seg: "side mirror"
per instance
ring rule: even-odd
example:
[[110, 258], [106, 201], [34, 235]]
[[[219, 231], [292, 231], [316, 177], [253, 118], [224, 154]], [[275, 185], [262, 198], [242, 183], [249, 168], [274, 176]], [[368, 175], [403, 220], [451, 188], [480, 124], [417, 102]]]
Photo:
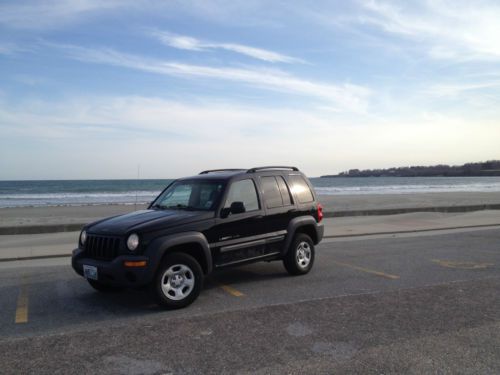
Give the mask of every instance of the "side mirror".
[[239, 201], [235, 201], [234, 203], [233, 201], [230, 207], [230, 212], [233, 214], [237, 214], [246, 212], [246, 210], [243, 202]]
[[232, 202], [231, 206], [222, 209], [220, 214], [221, 218], [225, 218], [229, 216], [229, 214], [237, 214], [246, 212], [246, 210], [243, 202], [237, 201], [236, 202]]

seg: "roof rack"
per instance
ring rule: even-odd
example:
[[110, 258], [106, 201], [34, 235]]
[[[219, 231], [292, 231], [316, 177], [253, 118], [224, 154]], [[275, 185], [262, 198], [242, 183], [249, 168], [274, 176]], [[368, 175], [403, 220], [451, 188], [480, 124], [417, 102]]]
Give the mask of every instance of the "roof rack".
[[261, 167], [257, 167], [251, 168], [246, 171], [248, 173], [254, 173], [261, 170], [274, 169], [280, 169], [278, 170], [284, 169], [296, 171], [300, 171], [299, 170], [297, 167], [291, 166], [265, 166]]
[[244, 171], [244, 169], [215, 169], [213, 170], [205, 170], [199, 173], [199, 175], [212, 173], [215, 172], [231, 172]]

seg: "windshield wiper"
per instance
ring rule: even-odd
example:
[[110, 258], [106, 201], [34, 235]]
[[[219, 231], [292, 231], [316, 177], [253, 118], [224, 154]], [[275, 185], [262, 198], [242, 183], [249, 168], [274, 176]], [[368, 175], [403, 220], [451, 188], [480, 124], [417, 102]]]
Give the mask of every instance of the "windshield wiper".
[[196, 210], [196, 208], [194, 207], [189, 206], [182, 204], [176, 204], [178, 205], [167, 206], [163, 208], [169, 209], [173, 209], [188, 210]]
[[166, 207], [159, 204], [155, 204], [151, 206], [151, 208], [156, 209], [165, 209]]

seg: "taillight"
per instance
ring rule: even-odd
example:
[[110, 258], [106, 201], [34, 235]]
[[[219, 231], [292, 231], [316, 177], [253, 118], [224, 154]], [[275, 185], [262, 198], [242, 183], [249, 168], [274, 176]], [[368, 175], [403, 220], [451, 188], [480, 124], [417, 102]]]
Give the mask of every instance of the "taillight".
[[322, 220], [324, 215], [323, 214], [323, 208], [321, 204], [319, 203], [318, 202], [317, 208], [318, 222], [321, 222]]

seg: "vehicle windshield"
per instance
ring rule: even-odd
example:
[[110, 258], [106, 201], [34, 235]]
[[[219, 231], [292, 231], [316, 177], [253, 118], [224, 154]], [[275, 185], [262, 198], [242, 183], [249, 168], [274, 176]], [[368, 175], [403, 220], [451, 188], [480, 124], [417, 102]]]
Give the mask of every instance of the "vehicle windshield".
[[220, 181], [194, 180], [189, 180], [185, 181], [178, 181], [171, 184], [153, 203], [151, 207], [155, 209], [172, 209], [214, 211], [223, 191], [224, 183]]

